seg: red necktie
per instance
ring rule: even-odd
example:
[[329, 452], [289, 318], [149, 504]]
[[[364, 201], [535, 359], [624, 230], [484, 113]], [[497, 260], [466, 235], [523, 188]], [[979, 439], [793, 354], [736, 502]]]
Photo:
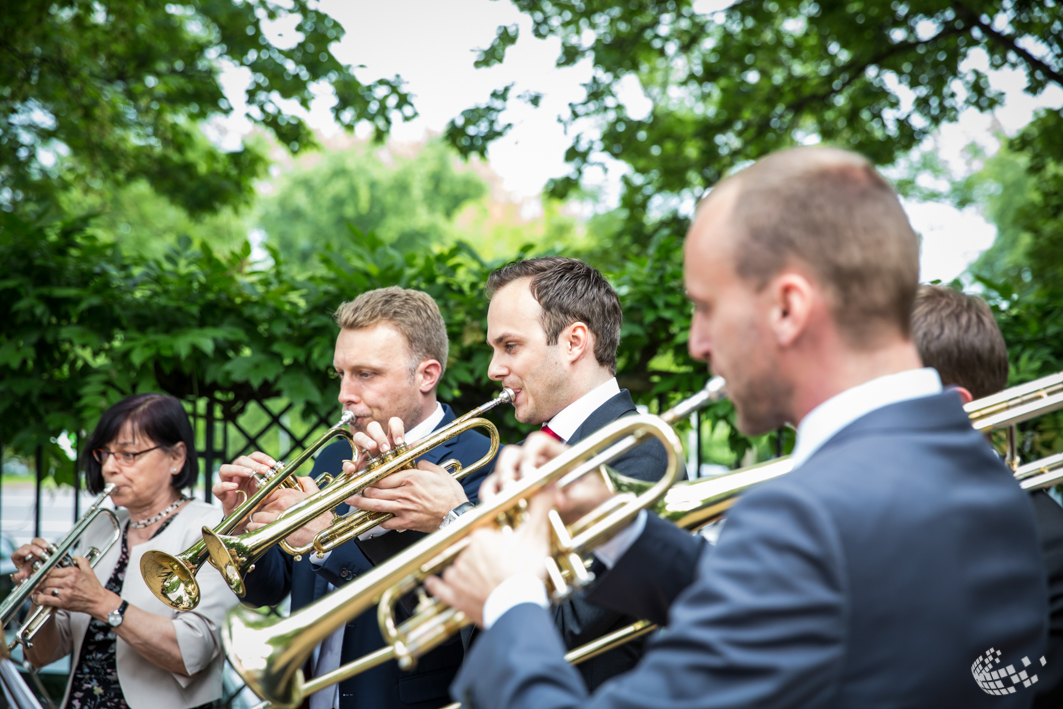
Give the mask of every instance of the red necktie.
[[552, 437], [557, 440], [563, 443], [564, 441], [561, 437], [546, 424], [542, 424], [541, 431]]

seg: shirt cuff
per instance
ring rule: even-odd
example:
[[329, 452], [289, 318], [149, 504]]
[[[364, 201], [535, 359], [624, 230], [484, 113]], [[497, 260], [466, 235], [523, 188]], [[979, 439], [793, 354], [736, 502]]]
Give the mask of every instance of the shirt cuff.
[[611, 539], [598, 547], [593, 554], [609, 569], [613, 568], [619, 560], [634, 543], [644, 530], [647, 522], [647, 514], [646, 510], [641, 510], [634, 521], [627, 527], [618, 533]]
[[533, 603], [543, 608], [549, 605], [545, 585], [538, 577], [532, 574], [519, 574], [505, 580], [491, 592], [484, 604], [483, 611], [483, 625], [485, 630], [490, 629], [499, 618], [512, 608], [523, 603]]
[[319, 556], [317, 552], [310, 553], [309, 557], [311, 562], [313, 566], [318, 567], [324, 564], [327, 560], [332, 552], [332, 550], [327, 550], [324, 554]]

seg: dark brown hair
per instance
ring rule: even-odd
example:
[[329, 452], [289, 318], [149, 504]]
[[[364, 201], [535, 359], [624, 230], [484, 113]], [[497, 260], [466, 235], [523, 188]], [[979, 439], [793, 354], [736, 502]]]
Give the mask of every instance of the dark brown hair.
[[912, 337], [925, 366], [934, 367], [938, 372], [944, 385], [963, 386], [976, 399], [991, 395], [1003, 389], [1007, 382], [1009, 367], [1006, 343], [987, 303], [977, 296], [968, 295], [946, 287], [925, 285], [919, 288], [912, 315]]
[[187, 413], [179, 400], [172, 396], [156, 393], [145, 393], [126, 397], [106, 410], [86, 443], [83, 455], [87, 489], [94, 494], [101, 493], [105, 485], [102, 473], [102, 465], [94, 458], [93, 449], [105, 447], [116, 439], [125, 423], [129, 421], [135, 434], [142, 435], [170, 452], [178, 443], [184, 442], [186, 450], [184, 468], [171, 478], [171, 486], [177, 489], [193, 486], [196, 478], [198, 466], [194, 435]]
[[384, 322], [392, 325], [405, 337], [411, 357], [409, 367], [412, 375], [422, 361], [433, 359], [440, 363], [441, 371], [445, 371], [448, 355], [448, 339], [445, 325], [437, 304], [429, 295], [420, 291], [393, 286], [365, 292], [353, 300], [340, 305], [334, 315], [334, 320], [342, 329], [361, 330]]
[[797, 261], [807, 266], [826, 293], [833, 317], [848, 345], [863, 349], [875, 346], [884, 324], [907, 338], [919, 271], [919, 242], [892, 188], [863, 156], [839, 149], [817, 147], [792, 149], [773, 154], [734, 176], [738, 190], [735, 206], [736, 221], [744, 231], [736, 246], [737, 274], [761, 289], [786, 266]]
[[558, 257], [540, 257], [512, 262], [490, 274], [485, 289], [488, 300], [501, 288], [518, 279], [531, 277], [530, 292], [542, 309], [541, 323], [550, 346], [556, 344], [561, 331], [576, 321], [584, 323], [594, 337], [594, 355], [599, 365], [607, 367], [615, 376], [617, 365], [616, 351], [619, 345], [622, 320], [622, 311], [617, 293], [598, 270], [577, 259]]

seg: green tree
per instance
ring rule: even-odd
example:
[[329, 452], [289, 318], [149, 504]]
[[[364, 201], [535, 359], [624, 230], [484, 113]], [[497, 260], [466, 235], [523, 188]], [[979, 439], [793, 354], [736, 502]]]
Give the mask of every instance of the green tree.
[[[410, 118], [416, 114], [398, 78], [364, 84], [355, 77], [354, 69], [334, 59], [329, 47], [343, 38], [344, 29], [308, 0], [292, 0], [281, 5], [265, 0], [190, 0], [179, 4], [118, 0], [59, 0], [55, 2], [4, 2], [0, 19], [0, 206], [7, 210], [34, 205], [71, 186], [96, 188], [107, 182], [122, 184], [141, 180], [194, 215], [244, 203], [253, 194], [252, 181], [262, 173], [266, 155], [249, 145], [227, 153], [208, 141], [200, 129], [203, 122], [233, 114], [218, 81], [225, 64], [248, 68], [253, 80], [247, 95], [249, 120], [265, 128], [293, 153], [314, 145], [313, 136], [301, 119], [282, 110], [286, 99], [308, 108], [316, 86], [327, 83], [337, 94], [331, 115], [345, 128], [367, 120], [381, 136], [387, 133], [395, 117]], [[293, 40], [284, 48], [272, 45], [265, 34], [270, 23], [296, 19]]]
[[[658, 233], [675, 231], [677, 215], [726, 172], [778, 148], [819, 140], [854, 149], [885, 166], [917, 145], [941, 123], [954, 120], [962, 107], [991, 110], [1003, 99], [973, 59], [983, 52], [991, 69], [1018, 68], [1026, 75], [1028, 93], [1039, 94], [1050, 81], [1063, 85], [1063, 7], [1058, 2], [989, 0], [885, 2], [878, 0], [744, 0], [707, 15], [695, 11], [693, 0], [635, 0], [623, 4], [580, 0], [514, 0], [518, 8], [531, 19], [533, 36], [560, 40], [559, 67], [590, 61], [594, 69], [583, 99], [571, 104], [571, 115], [564, 119], [573, 141], [566, 154], [572, 173], [548, 184], [550, 194], [563, 198], [579, 185], [586, 169], [609, 156], [631, 167], [624, 180], [620, 210], [625, 226], [617, 235], [634, 249], [650, 245]], [[488, 102], [465, 111], [448, 127], [447, 138], [465, 154], [484, 154], [490, 141], [509, 130], [502, 113], [511, 101], [538, 101], [534, 95], [512, 95], [507, 87], [495, 91]], [[621, 84], [636, 78], [654, 106], [646, 117], [634, 118], [621, 100]], [[477, 59], [480, 66], [503, 62], [506, 49], [517, 40], [517, 26], [501, 27], [493, 44]]]
[[455, 236], [454, 219], [463, 206], [483, 196], [487, 190], [483, 180], [470, 170], [461, 168], [451, 150], [438, 141], [431, 141], [408, 159], [388, 153], [389, 166], [372, 146], [359, 145], [346, 150], [330, 152], [293, 169], [278, 180], [273, 193], [263, 199], [262, 212], [258, 222], [272, 244], [290, 261], [306, 268], [318, 263], [315, 255], [350, 238], [349, 224], [364, 233], [373, 232], [384, 241], [401, 250], [411, 250], [449, 241]]

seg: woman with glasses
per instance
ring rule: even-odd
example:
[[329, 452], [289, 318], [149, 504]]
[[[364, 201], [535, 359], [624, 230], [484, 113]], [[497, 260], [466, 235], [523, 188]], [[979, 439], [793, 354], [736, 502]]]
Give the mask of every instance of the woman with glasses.
[[[34, 604], [58, 607], [54, 620], [44, 627], [24, 654], [38, 668], [72, 653], [74, 660], [63, 706], [74, 709], [184, 709], [212, 705], [221, 698], [223, 662], [218, 628], [228, 609], [237, 602], [216, 572], [199, 575], [202, 599], [195, 611], [178, 612], [158, 601], [143, 581], [139, 568], [142, 554], [156, 549], [177, 554], [201, 539], [201, 528], [214, 526], [221, 520], [221, 510], [181, 494], [195, 481], [197, 467], [193, 431], [182, 405], [173, 397], [157, 394], [140, 394], [126, 398], [106, 411], [89, 439], [85, 459], [86, 487], [96, 495], [110, 482], [116, 486], [111, 495], [122, 529], [122, 538], [92, 569], [84, 558], [76, 558], [77, 565], [51, 571], [32, 598]], [[34, 559], [41, 556], [47, 543], [38, 537], [11, 555], [18, 568], [16, 581], [29, 576]], [[82, 537], [81, 548], [102, 547], [113, 532], [113, 526], [100, 523]]]

